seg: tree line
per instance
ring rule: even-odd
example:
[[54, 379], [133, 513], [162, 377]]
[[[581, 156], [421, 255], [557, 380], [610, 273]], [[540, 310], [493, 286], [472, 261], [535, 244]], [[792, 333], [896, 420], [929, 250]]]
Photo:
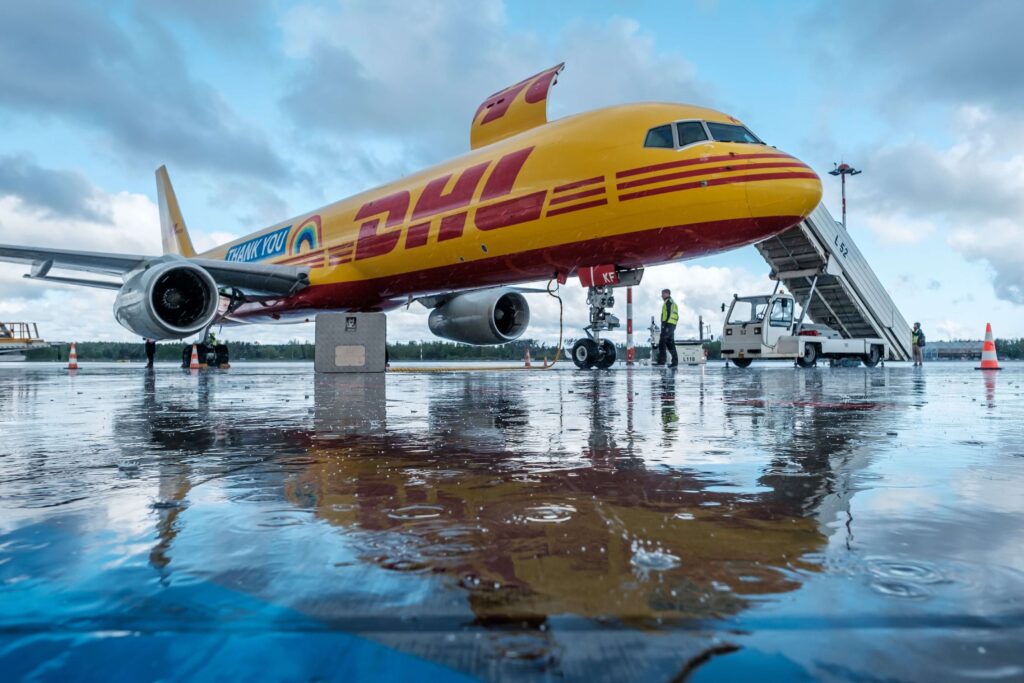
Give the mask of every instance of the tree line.
[[[391, 343], [387, 345], [390, 359], [396, 361], [502, 361], [522, 360], [528, 347], [534, 361], [554, 358], [557, 345], [543, 343], [533, 339], [520, 339], [503, 345], [493, 346], [475, 346], [440, 340], [418, 341]], [[295, 340], [284, 344], [262, 344], [255, 342], [238, 341], [229, 343], [231, 361], [312, 361], [314, 357], [314, 344]], [[145, 352], [143, 343], [113, 342], [81, 342], [77, 344], [78, 360], [93, 361], [145, 361]], [[999, 359], [1012, 360], [1024, 359], [1024, 338], [995, 340]], [[29, 361], [66, 361], [68, 350], [65, 346], [30, 351], [26, 355]], [[177, 342], [165, 342], [157, 345], [157, 361], [180, 361], [184, 344]], [[706, 343], [709, 360], [721, 359], [718, 340]], [[636, 345], [636, 359], [650, 359], [650, 348], [645, 343]], [[618, 358], [625, 358], [625, 344], [617, 344]], [[567, 342], [562, 355], [567, 359], [571, 344]]]
[[[542, 362], [544, 358], [554, 359], [557, 344], [548, 344], [532, 339], [520, 339], [503, 345], [493, 346], [476, 346], [440, 340], [389, 343], [387, 347], [390, 361], [505, 361], [522, 360], [528, 347], [533, 361]], [[257, 342], [236, 341], [229, 344], [231, 361], [312, 361], [314, 357], [314, 345], [308, 342], [294, 341], [282, 344], [261, 344]], [[114, 342], [80, 342], [75, 345], [79, 361], [146, 361], [144, 343]], [[29, 351], [26, 355], [28, 361], [67, 361], [67, 346]], [[181, 361], [184, 344], [179, 342], [165, 342], [157, 344], [156, 361]], [[650, 348], [645, 344], [637, 345], [637, 359], [650, 358]], [[708, 342], [709, 358], [719, 359], [719, 343]], [[617, 349], [618, 358], [625, 358], [625, 344], [618, 344]], [[562, 356], [567, 359], [572, 344], [566, 344]]]

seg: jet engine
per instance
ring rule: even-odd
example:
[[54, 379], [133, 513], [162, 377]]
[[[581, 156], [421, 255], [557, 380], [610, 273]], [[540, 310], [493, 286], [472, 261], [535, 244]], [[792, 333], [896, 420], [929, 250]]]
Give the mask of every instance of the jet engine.
[[202, 267], [179, 258], [164, 260], [154, 260], [128, 279], [119, 292], [113, 307], [115, 317], [121, 325], [140, 336], [155, 339], [179, 339], [198, 333], [213, 321], [219, 304], [218, 286], [212, 276]]
[[431, 312], [428, 319], [429, 328], [434, 335], [457, 342], [479, 345], [493, 345], [506, 343], [520, 337], [528, 327], [530, 316], [527, 301], [520, 293], [507, 289], [490, 289], [455, 295], [449, 298]]

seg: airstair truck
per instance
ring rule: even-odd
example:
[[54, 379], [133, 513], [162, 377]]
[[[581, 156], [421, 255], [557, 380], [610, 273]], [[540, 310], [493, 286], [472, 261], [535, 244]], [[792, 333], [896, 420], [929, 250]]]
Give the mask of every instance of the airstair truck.
[[819, 359], [836, 360], [850, 358], [859, 360], [869, 367], [873, 367], [890, 355], [889, 344], [880, 337], [846, 338], [826, 325], [803, 322], [809, 305], [804, 304], [799, 317], [795, 316], [796, 303], [793, 296], [777, 288], [772, 295], [735, 296], [729, 309], [721, 338], [721, 355], [741, 368], [747, 368], [754, 359], [794, 361], [802, 367], [813, 367]]
[[[770, 278], [776, 281], [776, 292], [771, 295], [736, 298], [730, 308], [721, 339], [723, 356], [744, 367], [755, 358], [792, 358], [802, 365], [813, 365], [818, 358], [858, 358], [870, 365], [878, 351], [881, 359], [909, 360], [911, 331], [904, 318], [845, 228], [833, 219], [824, 204], [820, 204], [804, 221], [783, 233], [757, 244], [756, 248], [771, 268]], [[794, 321], [794, 298], [802, 304], [801, 316]], [[792, 294], [779, 293], [782, 285]]]

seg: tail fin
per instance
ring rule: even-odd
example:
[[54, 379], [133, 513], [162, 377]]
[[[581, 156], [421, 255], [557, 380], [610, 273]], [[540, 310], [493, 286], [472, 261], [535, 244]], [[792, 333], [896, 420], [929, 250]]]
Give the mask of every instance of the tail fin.
[[163, 250], [164, 254], [176, 254], [186, 257], [192, 257], [196, 254], [179, 207], [177, 199], [170, 181], [166, 166], [161, 166], [156, 172], [159, 210]]

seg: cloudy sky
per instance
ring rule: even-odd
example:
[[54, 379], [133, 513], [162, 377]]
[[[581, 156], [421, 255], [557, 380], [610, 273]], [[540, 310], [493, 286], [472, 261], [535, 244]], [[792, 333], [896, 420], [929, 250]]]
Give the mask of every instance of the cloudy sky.
[[[153, 170], [167, 163], [196, 246], [203, 249], [466, 151], [471, 116], [485, 95], [563, 60], [568, 63], [549, 101], [552, 119], [607, 104], [649, 100], [686, 102], [718, 108], [742, 119], [762, 138], [810, 163], [826, 181], [826, 202], [838, 216], [838, 181], [824, 174], [842, 159], [864, 170], [849, 187], [851, 233], [908, 320], [921, 320], [932, 339], [980, 336], [988, 320], [1002, 337], [1024, 336], [1024, 53], [1018, 44], [1024, 3], [1006, 0], [716, 2], [712, 0], [656, 3], [458, 1], [289, 2], [268, 0], [93, 1], [0, 2], [0, 243], [158, 254], [160, 245]], [[718, 305], [733, 293], [768, 290], [767, 267], [752, 247], [713, 258], [649, 269], [638, 299], [638, 327], [656, 311], [657, 290], [672, 286], [681, 305], [681, 328], [695, 330], [699, 313], [717, 328], [722, 320]], [[65, 339], [132, 339], [113, 321], [111, 292], [51, 287], [22, 280], [23, 267], [0, 263], [0, 319], [39, 321], [47, 337]], [[389, 317], [391, 339], [427, 339], [426, 310], [418, 305]], [[312, 325], [230, 329], [229, 338], [268, 341], [312, 338]], [[535, 296], [531, 337], [557, 336], [557, 305]], [[586, 318], [581, 288], [564, 288], [570, 337]]]

